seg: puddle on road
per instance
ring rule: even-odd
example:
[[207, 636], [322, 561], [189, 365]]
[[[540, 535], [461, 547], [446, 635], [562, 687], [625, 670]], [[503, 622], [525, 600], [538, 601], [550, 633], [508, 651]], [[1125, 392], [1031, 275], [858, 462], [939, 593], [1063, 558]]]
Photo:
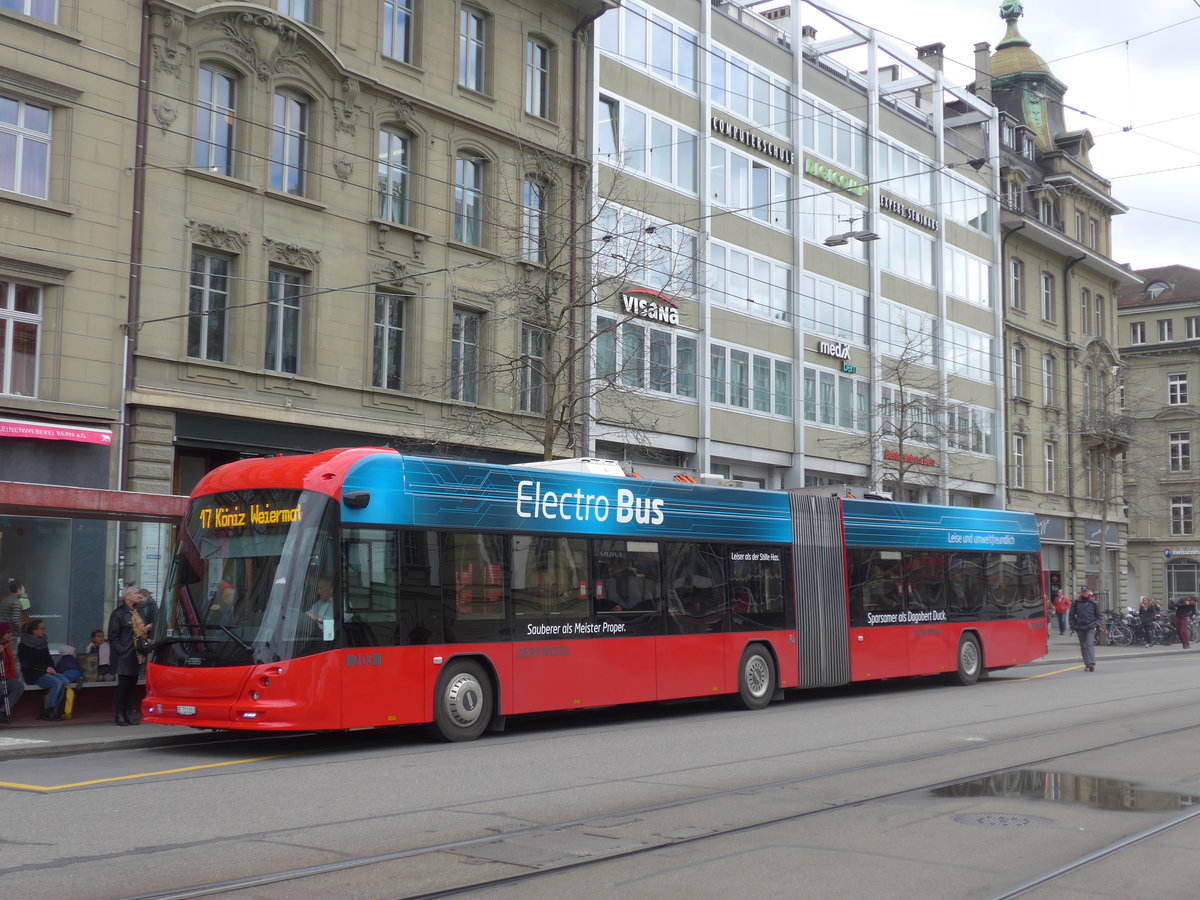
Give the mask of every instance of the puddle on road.
[[1082, 805], [1105, 810], [1147, 812], [1177, 811], [1200, 804], [1200, 795], [1185, 793], [1166, 787], [1152, 787], [1140, 782], [1036, 769], [1021, 769], [968, 780], [931, 790], [933, 795], [941, 797], [1022, 797], [1057, 804]]

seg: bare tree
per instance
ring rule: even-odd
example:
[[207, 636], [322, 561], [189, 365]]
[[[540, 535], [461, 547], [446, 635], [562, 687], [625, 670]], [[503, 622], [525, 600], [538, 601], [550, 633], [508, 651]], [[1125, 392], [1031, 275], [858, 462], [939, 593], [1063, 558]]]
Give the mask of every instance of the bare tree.
[[[584, 452], [593, 410], [621, 428], [630, 443], [649, 443], [661, 419], [672, 414], [645, 391], [647, 372], [654, 371], [650, 347], [638, 344], [639, 320], [678, 321], [678, 312], [665, 292], [690, 291], [694, 279], [695, 243], [680, 227], [656, 222], [614, 200], [622, 179], [614, 176], [603, 197], [597, 198], [587, 172], [575, 161], [540, 152], [525, 152], [515, 167], [519, 177], [503, 184], [490, 202], [489, 223], [502, 256], [491, 270], [486, 299], [493, 324], [490, 347], [482, 348], [471, 372], [455, 369], [422, 385], [427, 392], [453, 397], [456, 379], [471, 378], [487, 388], [488, 403], [450, 405], [438, 439], [489, 445], [505, 438], [534, 447], [544, 459]], [[662, 290], [633, 289], [649, 284]]]
[[[820, 441], [841, 455], [871, 460], [870, 490], [890, 490], [896, 499], [903, 499], [911, 488], [936, 488], [939, 482], [938, 448], [946, 443], [958, 445], [972, 441], [970, 415], [960, 420], [955, 414], [958, 407], [946, 400], [932, 355], [935, 342], [926, 322], [915, 319], [892, 328], [889, 340], [880, 341], [873, 382], [877, 389], [873, 414], [857, 396], [850, 397], [834, 382], [817, 386], [817, 421], [855, 428], [855, 434], [826, 437]], [[855, 409], [847, 408], [847, 403], [857, 403]]]

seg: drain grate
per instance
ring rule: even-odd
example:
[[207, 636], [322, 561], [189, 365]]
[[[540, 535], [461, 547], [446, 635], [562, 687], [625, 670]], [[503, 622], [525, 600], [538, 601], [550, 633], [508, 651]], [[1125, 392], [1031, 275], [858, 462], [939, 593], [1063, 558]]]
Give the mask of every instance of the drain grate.
[[1020, 828], [1039, 828], [1053, 825], [1053, 820], [1044, 817], [1003, 813], [976, 813], [957, 815], [953, 817], [954, 821], [962, 824], [980, 827], [1013, 829]]

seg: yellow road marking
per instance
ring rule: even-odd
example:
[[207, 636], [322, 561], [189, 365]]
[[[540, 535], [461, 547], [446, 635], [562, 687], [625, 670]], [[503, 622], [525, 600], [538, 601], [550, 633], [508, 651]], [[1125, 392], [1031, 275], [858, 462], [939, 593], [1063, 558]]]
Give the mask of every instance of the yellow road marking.
[[184, 767], [180, 768], [99, 779], [51, 786], [35, 785], [11, 782], [0, 782], [0, 788], [4, 788], [42, 792], [49, 792], [67, 789], [183, 773], [274, 760], [303, 754], [300, 753], [289, 753]]

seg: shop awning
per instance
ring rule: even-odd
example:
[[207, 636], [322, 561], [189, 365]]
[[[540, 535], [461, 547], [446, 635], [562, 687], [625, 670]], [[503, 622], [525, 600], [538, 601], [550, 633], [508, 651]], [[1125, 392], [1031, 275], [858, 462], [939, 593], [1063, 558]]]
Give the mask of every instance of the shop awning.
[[0, 418], [0, 438], [11, 438], [56, 440], [110, 446], [112, 442], [112, 433], [110, 429], [105, 428]]
[[103, 490], [86, 488], [0, 481], [0, 514], [32, 516], [44, 516], [131, 521], [154, 521], [177, 524], [185, 513], [188, 498], [184, 496]]

